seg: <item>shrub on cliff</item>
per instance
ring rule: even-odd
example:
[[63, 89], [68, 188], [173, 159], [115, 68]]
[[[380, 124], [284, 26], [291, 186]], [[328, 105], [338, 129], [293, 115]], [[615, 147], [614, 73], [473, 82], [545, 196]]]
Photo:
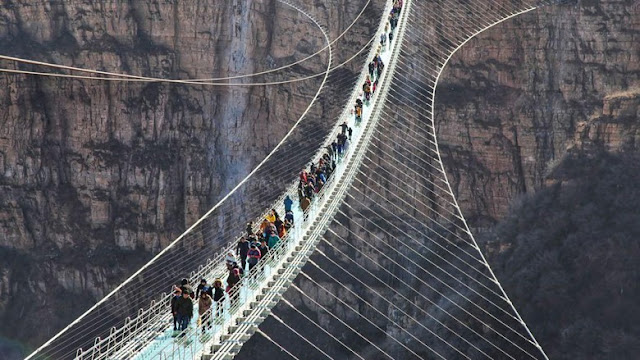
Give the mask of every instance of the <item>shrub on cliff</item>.
[[563, 160], [550, 174], [556, 183], [518, 202], [507, 217], [484, 239], [490, 239], [489, 247], [507, 249], [492, 254], [490, 260], [501, 282], [541, 344], [552, 359], [636, 359], [640, 350], [640, 261], [640, 157], [636, 154], [603, 154], [591, 157], [573, 156]]

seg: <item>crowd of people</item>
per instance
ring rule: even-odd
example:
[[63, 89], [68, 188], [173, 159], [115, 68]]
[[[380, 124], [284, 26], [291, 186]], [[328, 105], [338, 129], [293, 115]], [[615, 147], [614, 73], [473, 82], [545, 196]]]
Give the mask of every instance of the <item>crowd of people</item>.
[[[294, 217], [292, 209], [293, 201], [288, 195], [284, 200], [285, 213], [284, 220], [274, 208], [269, 213], [254, 232], [254, 222], [249, 222], [246, 227], [246, 235], [242, 236], [237, 244], [235, 251], [231, 251], [225, 255], [225, 263], [227, 270], [226, 286], [224, 289], [222, 279], [218, 278], [214, 280], [213, 285], [209, 285], [206, 279], [202, 278], [195, 292], [187, 279], [182, 279], [181, 283], [173, 286], [173, 297], [171, 301], [171, 311], [174, 319], [173, 326], [174, 334], [184, 335], [183, 331], [186, 330], [194, 315], [193, 301], [198, 301], [199, 324], [202, 328], [203, 333], [211, 327], [212, 322], [211, 315], [219, 316], [223, 310], [222, 302], [226, 296], [232, 307], [238, 299], [239, 284], [246, 271], [252, 276], [254, 276], [252, 269], [284, 238], [293, 225]], [[215, 303], [215, 309], [211, 308]]]
[[[195, 292], [187, 279], [182, 279], [181, 284], [174, 285], [171, 307], [174, 334], [183, 336], [194, 315], [194, 300], [198, 303], [198, 323], [203, 333], [212, 326], [212, 315], [219, 316], [223, 313], [223, 300], [228, 297], [231, 307], [236, 303], [240, 288], [240, 283], [246, 272], [248, 277], [255, 277], [259, 271], [253, 270], [286, 236], [294, 224], [293, 200], [287, 195], [284, 200], [284, 218], [273, 208], [257, 227], [252, 221], [246, 224], [246, 234], [240, 238], [235, 250], [225, 254], [225, 264], [227, 269], [226, 288], [221, 278], [216, 278], [211, 286], [203, 277]], [[300, 172], [298, 186], [298, 203], [306, 218], [309, 208], [315, 197], [332, 177], [338, 162], [348, 150], [352, 138], [353, 130], [345, 121], [340, 126], [340, 130], [334, 141], [325, 148], [325, 152], [318, 160]], [[362, 95], [357, 98], [353, 110], [356, 125], [361, 121], [364, 103], [362, 98], [368, 103], [376, 90], [385, 65], [380, 54], [386, 48], [388, 36], [389, 44], [393, 39], [393, 33], [397, 26], [403, 0], [394, 0], [392, 9], [373, 60], [368, 65], [369, 72], [362, 87]]]

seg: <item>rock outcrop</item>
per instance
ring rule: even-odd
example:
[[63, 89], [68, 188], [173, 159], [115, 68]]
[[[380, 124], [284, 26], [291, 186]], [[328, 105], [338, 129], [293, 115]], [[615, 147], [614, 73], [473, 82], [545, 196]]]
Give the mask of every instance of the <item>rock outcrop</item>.
[[480, 34], [457, 52], [446, 67], [437, 90], [436, 113], [439, 140], [449, 176], [465, 216], [475, 228], [489, 226], [504, 215], [511, 201], [521, 194], [534, 191], [543, 185], [549, 168], [560, 160], [567, 150], [593, 145], [611, 150], [626, 147], [636, 147], [637, 111], [633, 109], [640, 78], [640, 12], [635, 2], [615, 1], [579, 1], [574, 5], [548, 6], [504, 22]]
[[636, 359], [640, 338], [636, 324], [639, 320], [637, 299], [640, 294], [640, 287], [637, 280], [639, 267], [636, 260], [640, 254], [637, 238], [640, 234], [640, 211], [637, 184], [640, 179], [639, 152], [603, 152], [595, 154], [570, 154], [554, 168], [549, 176], [553, 183], [532, 194], [525, 196], [512, 206], [510, 213], [489, 232], [484, 233], [482, 237], [491, 245], [490, 260], [503, 285], [520, 310], [521, 314], [551, 359]]

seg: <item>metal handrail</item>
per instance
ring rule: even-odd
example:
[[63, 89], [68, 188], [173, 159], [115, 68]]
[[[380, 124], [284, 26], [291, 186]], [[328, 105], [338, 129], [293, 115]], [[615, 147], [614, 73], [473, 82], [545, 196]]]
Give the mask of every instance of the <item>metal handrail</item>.
[[[260, 288], [251, 289], [251, 284], [246, 284], [253, 281], [263, 272], [267, 279], [272, 272], [267, 273], [266, 268], [268, 265], [272, 271], [279, 268], [284, 261], [288, 250], [293, 246], [294, 242], [291, 237], [297, 233], [297, 240], [300, 240], [301, 235], [298, 230], [301, 227], [296, 227], [294, 222], [294, 227], [278, 243], [274, 248], [270, 249], [266, 256], [260, 259], [260, 261], [253, 267], [249, 273], [241, 278], [240, 282], [230, 289], [229, 293], [233, 293], [236, 299], [227, 294], [221, 303], [223, 318], [229, 318], [229, 320], [243, 308], [250, 304], [247, 300], [256, 296]], [[324, 187], [319, 191], [307, 212], [302, 212], [304, 218], [310, 213], [317, 210], [319, 201], [325, 196], [326, 192]], [[150, 357], [147, 355], [144, 359], [161, 357], [164, 352], [170, 345], [168, 344], [162, 349], [154, 351], [155, 354]], [[225, 333], [228, 327], [232, 325], [229, 321], [224, 321], [220, 326], [220, 330], [214, 332], [216, 333]], [[209, 315], [212, 322], [215, 322], [219, 316]], [[327, 184], [334, 181], [332, 175], [328, 180]], [[249, 293], [241, 291], [242, 289], [249, 290]], [[182, 331], [178, 336], [184, 336]], [[296, 223], [301, 224], [302, 219]], [[210, 341], [215, 340], [211, 337]], [[134, 355], [130, 353], [126, 355]]]
[[[103, 339], [97, 338], [94, 346], [86, 351], [79, 348], [75, 359], [82, 360], [87, 359], [98, 360], [109, 359], [112, 354], [121, 352], [130, 348], [129, 340], [148, 332], [149, 325], [164, 324], [171, 318], [167, 309], [170, 305], [172, 294], [164, 293], [157, 302], [153, 301], [147, 309], [140, 309], [138, 316], [133, 320], [126, 321], [122, 327], [111, 329], [109, 336]], [[233, 241], [228, 242], [221, 251], [217, 252], [212, 258], [208, 258], [205, 265], [200, 265], [197, 271], [190, 273], [190, 283], [196, 283], [202, 278], [220, 277], [224, 272], [224, 258], [229, 251], [234, 251], [238, 240], [240, 236]], [[332, 131], [328, 133], [322, 145], [309, 164], [317, 162], [324, 155], [326, 147], [330, 145], [341, 130], [339, 125], [347, 119], [352, 116], [350, 110], [360, 92], [359, 87], [366, 77], [368, 71], [366, 66], [367, 62], [363, 68], [348, 102]], [[298, 181], [296, 177], [285, 189], [287, 189], [274, 203], [253, 222], [257, 224], [266, 217], [271, 208], [282, 211], [284, 198], [288, 195], [295, 198], [297, 191]], [[367, 58], [369, 60], [375, 52], [378, 42], [374, 42]], [[386, 17], [382, 16], [380, 27], [376, 35], [378, 37], [386, 22]], [[313, 211], [317, 205], [318, 201], [313, 201], [307, 213]], [[326, 184], [316, 197], [322, 198], [325, 192]], [[237, 285], [239, 289], [246, 277], [245, 275]], [[300, 224], [301, 218], [293, 224], [292, 230], [296, 228], [296, 222]], [[236, 311], [240, 308], [240, 303], [235, 303]], [[146, 346], [155, 339], [155, 337], [145, 343]], [[254, 269], [262, 263], [264, 268], [264, 262], [260, 261]], [[286, 243], [282, 238], [279, 244]], [[141, 322], [146, 326], [140, 327]], [[139, 341], [135, 345], [142, 345]], [[86, 358], [87, 353], [92, 355]], [[236, 293], [241, 294], [236, 288]], [[388, 12], [387, 7], [384, 14]], [[147, 317], [146, 321], [141, 320]], [[308, 214], [304, 214], [305, 219]]]

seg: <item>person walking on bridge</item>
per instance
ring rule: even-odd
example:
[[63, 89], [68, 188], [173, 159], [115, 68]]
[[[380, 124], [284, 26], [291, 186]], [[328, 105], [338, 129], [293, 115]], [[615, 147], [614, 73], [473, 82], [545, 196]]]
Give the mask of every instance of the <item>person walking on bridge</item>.
[[206, 292], [209, 287], [208, 287], [206, 279], [202, 278], [200, 283], [197, 287], [196, 291], [195, 300], [198, 300], [201, 293], [202, 293]]
[[237, 264], [237, 259], [233, 251], [229, 251], [225, 257], [225, 262], [226, 260], [227, 265], [232, 264]]
[[260, 250], [261, 258], [264, 258], [267, 254], [269, 252], [269, 248], [265, 239], [262, 239], [258, 248], [259, 252]]
[[181, 296], [177, 301], [176, 306], [177, 318], [178, 316], [179, 330], [182, 332], [180, 336], [185, 336], [184, 331], [186, 330], [193, 315], [193, 304], [191, 298], [187, 292], [183, 291]]
[[365, 97], [365, 98], [368, 102], [370, 100], [371, 92], [371, 82], [368, 76], [367, 79], [363, 85], [363, 90]]
[[196, 298], [195, 297], [195, 292], [194, 292], [192, 287], [191, 286], [188, 282], [187, 279], [183, 279], [182, 282], [181, 288], [182, 294], [186, 294], [185, 293], [192, 299]]
[[240, 272], [238, 266], [229, 265], [227, 266], [229, 273], [227, 279], [227, 285], [226, 292], [228, 293], [230, 301], [230, 305], [233, 306], [237, 300], [238, 290], [238, 285], [240, 281]]
[[205, 333], [206, 328], [211, 328], [211, 313], [212, 299], [208, 293], [203, 292], [199, 299], [198, 306], [198, 311], [200, 319], [200, 323], [202, 327], [202, 333]]
[[285, 213], [292, 211], [292, 208], [293, 202], [289, 195], [287, 195], [284, 200]]
[[251, 271], [258, 263], [261, 257], [261, 253], [259, 249], [257, 248], [256, 244], [252, 244], [250, 249], [248, 253], [248, 257], [249, 271], [251, 274]]
[[260, 225], [260, 232], [264, 235], [266, 231], [270, 225], [270, 221], [265, 218]]
[[222, 307], [223, 309], [222, 303], [224, 296], [224, 291], [222, 288], [222, 281], [219, 277], [214, 280], [213, 287], [213, 300], [216, 304], [216, 316], [220, 316], [222, 312]]
[[267, 243], [270, 249], [273, 249], [276, 244], [280, 241], [280, 237], [277, 235], [275, 231], [271, 231], [270, 236], [269, 235]]
[[253, 222], [251, 221], [247, 223], [246, 228], [247, 236], [249, 236], [253, 234]]
[[237, 254], [240, 259], [240, 265], [244, 270], [246, 266], [246, 261], [249, 250], [249, 245], [251, 244], [247, 241], [246, 237], [243, 236], [238, 243], [236, 248]]
[[182, 297], [182, 292], [180, 288], [174, 285], [174, 289], [173, 296], [171, 300], [171, 310], [173, 317], [173, 330], [177, 332], [179, 325], [177, 311], [177, 304], [178, 300]]
[[276, 219], [278, 216], [277, 212], [275, 209], [271, 209], [269, 213], [266, 218], [270, 223], [274, 223]]
[[341, 127], [341, 131], [343, 135], [346, 134], [348, 127], [348, 125], [346, 121], [345, 121], [339, 126]]

